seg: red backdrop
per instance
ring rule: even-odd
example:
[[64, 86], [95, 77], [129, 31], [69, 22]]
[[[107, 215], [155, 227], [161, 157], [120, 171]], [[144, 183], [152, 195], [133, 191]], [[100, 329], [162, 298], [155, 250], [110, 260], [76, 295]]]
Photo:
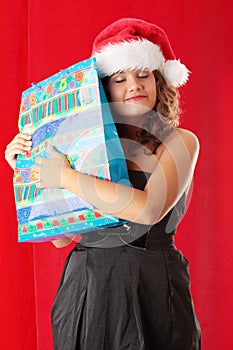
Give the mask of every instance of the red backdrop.
[[232, 240], [230, 226], [232, 214], [231, 192], [232, 188], [231, 163], [232, 156], [228, 154], [231, 138], [230, 131], [232, 76], [230, 30], [232, 22], [231, 11], [231, 0], [210, 2], [206, 0], [197, 0], [192, 4], [186, 1], [156, 0], [141, 1], [119, 0], [110, 5], [108, 0], [83, 2], [76, 0], [63, 1], [29, 0], [2, 1], [0, 15], [1, 27], [1, 96], [1, 146], [0, 197], [1, 201], [0, 214], [1, 223], [0, 260], [0, 348], [10, 350], [52, 350], [50, 322], [50, 311], [65, 258], [72, 246], [58, 250], [49, 243], [35, 244], [17, 244], [17, 226], [12, 185], [12, 172], [4, 160], [4, 150], [6, 145], [17, 132], [17, 121], [21, 92], [33, 82], [37, 82], [60, 70], [89, 56], [93, 40], [98, 31], [111, 22], [121, 17], [138, 17], [156, 23], [164, 28], [170, 37], [175, 52], [189, 68], [192, 72], [190, 83], [182, 91], [184, 113], [182, 126], [194, 131], [200, 139], [201, 151], [194, 179], [194, 191], [189, 209], [179, 228], [176, 241], [190, 261], [192, 284], [192, 292], [197, 312], [202, 328], [204, 350], [214, 350], [231, 349], [232, 303], [231, 293], [232, 281], [231, 252]]

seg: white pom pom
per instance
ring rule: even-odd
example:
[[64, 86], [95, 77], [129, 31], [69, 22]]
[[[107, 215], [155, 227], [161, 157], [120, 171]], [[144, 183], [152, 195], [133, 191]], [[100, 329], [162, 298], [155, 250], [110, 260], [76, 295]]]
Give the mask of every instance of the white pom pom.
[[165, 78], [172, 86], [177, 87], [178, 87], [185, 84], [188, 80], [190, 71], [188, 70], [184, 64], [180, 63], [180, 60], [167, 60], [163, 67], [163, 75]]

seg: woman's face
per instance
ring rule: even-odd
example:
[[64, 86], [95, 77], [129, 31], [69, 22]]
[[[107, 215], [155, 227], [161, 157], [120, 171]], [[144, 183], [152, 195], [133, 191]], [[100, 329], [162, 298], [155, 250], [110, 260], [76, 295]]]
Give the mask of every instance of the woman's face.
[[109, 80], [108, 85], [108, 89], [110, 96], [110, 102], [114, 102], [115, 107], [122, 116], [128, 116], [136, 114], [144, 114], [153, 109], [155, 105], [156, 101], [156, 83], [155, 78], [153, 73], [146, 70], [128, 70], [123, 72], [112, 75]]

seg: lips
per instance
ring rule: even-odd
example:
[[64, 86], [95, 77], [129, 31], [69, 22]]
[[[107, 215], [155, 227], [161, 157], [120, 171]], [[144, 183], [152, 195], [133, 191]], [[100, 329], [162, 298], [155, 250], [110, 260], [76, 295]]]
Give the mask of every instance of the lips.
[[130, 101], [136, 101], [146, 98], [146, 96], [144, 95], [134, 95], [136, 96], [132, 96], [126, 99], [125, 101], [129, 102]]

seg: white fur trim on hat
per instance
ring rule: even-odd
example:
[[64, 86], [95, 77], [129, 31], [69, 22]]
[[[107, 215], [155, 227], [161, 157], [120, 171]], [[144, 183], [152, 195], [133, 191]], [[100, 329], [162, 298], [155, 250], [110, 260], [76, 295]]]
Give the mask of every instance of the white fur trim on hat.
[[190, 72], [186, 67], [185, 65], [180, 62], [180, 60], [168, 60], [164, 65], [162, 74], [165, 78], [172, 86], [177, 87], [184, 85], [188, 80]]
[[137, 40], [125, 41], [115, 44], [109, 43], [99, 51], [95, 52], [94, 56], [96, 59], [100, 78], [113, 75], [115, 73], [127, 70], [140, 69], [149, 69], [150, 71], [159, 70], [167, 81], [174, 87], [178, 87], [184, 84], [188, 79], [189, 72], [185, 65], [181, 64], [179, 60], [169, 60], [165, 62], [162, 52], [159, 46], [146, 39], [139, 39]]
[[96, 57], [97, 65], [99, 71], [100, 77], [109, 76], [113, 74], [121, 71], [137, 69], [144, 69], [146, 68], [152, 71], [159, 68], [163, 62], [163, 56], [159, 46], [145, 39], [141, 39], [137, 40], [125, 41], [115, 44], [110, 43], [104, 47], [101, 51], [95, 52], [94, 56]]

